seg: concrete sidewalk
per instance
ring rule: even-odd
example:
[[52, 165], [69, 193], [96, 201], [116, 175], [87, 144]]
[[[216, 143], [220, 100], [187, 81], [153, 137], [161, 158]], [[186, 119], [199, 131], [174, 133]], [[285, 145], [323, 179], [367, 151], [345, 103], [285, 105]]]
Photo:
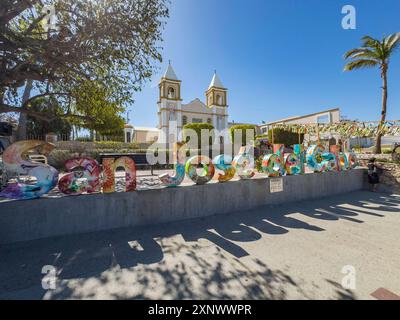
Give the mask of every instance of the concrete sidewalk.
[[[265, 207], [256, 210], [171, 223], [157, 226], [126, 229], [33, 241], [0, 247], [0, 298], [5, 299], [103, 299], [340, 299], [373, 299], [371, 294], [380, 287], [400, 295], [400, 196], [365, 192], [355, 192], [350, 194], [274, 207]], [[58, 275], [55, 290], [43, 290], [41, 283], [43, 276], [42, 267], [50, 264], [57, 268]], [[346, 265], [348, 271], [354, 267], [356, 288], [352, 290], [342, 288], [343, 270]]]

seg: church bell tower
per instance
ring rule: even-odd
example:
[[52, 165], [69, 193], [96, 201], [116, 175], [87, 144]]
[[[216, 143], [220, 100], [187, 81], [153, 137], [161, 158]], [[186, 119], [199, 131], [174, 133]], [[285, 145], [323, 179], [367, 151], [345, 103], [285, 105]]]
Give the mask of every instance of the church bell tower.
[[[219, 77], [215, 71], [209, 86], [206, 92], [206, 106], [213, 111], [212, 123], [215, 129], [221, 132], [222, 131], [228, 128], [228, 119], [227, 106], [228, 108], [227, 99], [227, 90], [222, 83]], [[227, 138], [227, 133], [219, 135], [222, 137]], [[220, 143], [224, 142], [221, 138]]]
[[160, 132], [159, 143], [170, 143], [170, 134], [174, 134], [175, 129], [178, 141], [180, 139], [182, 130], [182, 110], [181, 87], [181, 82], [176, 75], [172, 67], [170, 61], [167, 68], [159, 83], [158, 119]]

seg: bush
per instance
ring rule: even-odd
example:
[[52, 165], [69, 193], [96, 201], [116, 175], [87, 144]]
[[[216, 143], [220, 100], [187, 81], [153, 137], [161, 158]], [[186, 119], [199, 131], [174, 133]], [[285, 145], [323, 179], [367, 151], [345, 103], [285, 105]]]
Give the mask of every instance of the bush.
[[268, 139], [268, 135], [266, 134], [260, 134], [262, 135], [258, 135], [254, 138], [259, 139]]
[[[203, 130], [207, 130], [211, 131], [215, 128], [210, 124], [206, 123], [190, 123], [192, 124], [188, 124], [184, 125], [183, 130], [183, 138], [186, 143], [190, 141], [190, 136], [188, 136], [187, 130], [189, 129], [193, 130], [197, 133], [198, 141], [198, 149], [201, 149], [202, 142], [201, 139], [201, 131]], [[213, 143], [214, 135], [211, 135], [209, 139], [208, 145], [212, 145]]]
[[79, 137], [75, 138], [75, 141], [84, 142], [89, 142], [93, 140], [88, 136], [82, 136], [84, 137]]
[[382, 154], [391, 154], [392, 152], [392, 148], [382, 148]]
[[[274, 144], [283, 144], [287, 147], [299, 143], [299, 138], [297, 133], [283, 129], [279, 128], [276, 128], [273, 130], [274, 134]], [[272, 130], [271, 128], [268, 132], [268, 138], [271, 143], [272, 143]], [[304, 138], [304, 134], [300, 134], [300, 144], [303, 143]]]
[[246, 133], [248, 129], [253, 130], [254, 134], [253, 133], [254, 140], [256, 136], [256, 126], [254, 125], [233, 125], [230, 129], [230, 135], [232, 143], [235, 144], [234, 137], [234, 131], [237, 130], [242, 130], [242, 141], [240, 142], [242, 146], [245, 146], [246, 144]]
[[75, 157], [79, 156], [79, 154], [71, 152], [72, 151], [66, 150], [58, 150], [56, 149], [51, 152], [48, 156], [48, 161], [49, 165], [50, 165], [58, 170], [60, 170], [65, 169], [64, 165], [66, 161]]
[[64, 150], [54, 149], [48, 156], [48, 163], [55, 168], [60, 171], [61, 169], [61, 171], [65, 170], [65, 162], [70, 159], [77, 158], [81, 158], [88, 157], [92, 158], [96, 160], [100, 163], [99, 161], [100, 159], [98, 152], [97, 152], [93, 150], [81, 152], [72, 152], [69, 150]]
[[128, 143], [116, 141], [98, 141], [94, 143], [95, 148], [98, 149], [112, 149], [116, 151], [123, 149], [133, 150], [137, 149], [141, 147], [143, 148], [143, 146], [139, 146], [138, 144], [134, 143]]

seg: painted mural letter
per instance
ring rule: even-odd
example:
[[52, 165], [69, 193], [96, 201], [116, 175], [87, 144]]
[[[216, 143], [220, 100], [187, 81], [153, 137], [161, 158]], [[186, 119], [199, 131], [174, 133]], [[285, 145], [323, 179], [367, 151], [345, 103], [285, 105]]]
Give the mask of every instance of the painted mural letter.
[[293, 149], [294, 155], [295, 153], [298, 158], [300, 163], [300, 173], [303, 174], [305, 173], [305, 153], [306, 155], [305, 149], [303, 144], [295, 144], [294, 146], [293, 144]]
[[300, 159], [298, 155], [294, 153], [289, 153], [291, 154], [286, 154], [284, 158], [284, 164], [285, 170], [287, 175], [295, 175], [300, 174], [302, 173], [301, 168], [302, 167], [301, 164]]
[[[69, 173], [64, 176], [59, 180], [58, 187], [61, 192], [65, 194], [74, 195], [78, 195], [86, 192], [88, 193], [99, 192], [101, 187], [100, 182], [100, 168], [97, 161], [91, 158], [76, 158], [65, 161], [65, 167]], [[72, 171], [79, 168], [81, 168], [81, 170]]]
[[353, 169], [357, 167], [359, 165], [357, 157], [355, 153], [353, 152], [349, 152], [347, 155], [348, 165], [349, 163], [349, 169]]
[[235, 169], [240, 179], [250, 179], [255, 175], [254, 168], [254, 157], [250, 155], [248, 151], [248, 147], [243, 146], [242, 148], [241, 146], [239, 153], [235, 157], [232, 162], [232, 165]]
[[325, 171], [326, 168], [323, 166], [322, 161], [322, 154], [325, 150], [324, 146], [319, 144], [320, 145], [312, 145], [307, 149], [306, 156], [306, 161], [308, 168], [314, 172], [321, 172]]
[[124, 156], [117, 159], [111, 158], [104, 158], [102, 164], [103, 162], [103, 175], [104, 173], [103, 192], [106, 193], [110, 193], [115, 192], [115, 170], [120, 167], [123, 167], [125, 170], [125, 178], [126, 180], [125, 185], [126, 191], [134, 191], [136, 188], [136, 166], [134, 161], [128, 157]]
[[275, 154], [268, 154], [263, 157], [262, 164], [262, 169], [264, 173], [266, 173], [268, 177], [276, 177], [281, 175], [281, 161], [280, 157]]
[[216, 167], [218, 169], [224, 171], [224, 174], [219, 174], [218, 177], [218, 181], [221, 182], [225, 182], [231, 180], [234, 176], [236, 171], [234, 167], [232, 165], [232, 157], [228, 155], [218, 155], [213, 159], [213, 163]]
[[164, 185], [168, 187], [175, 187], [181, 184], [184, 179], [185, 175], [185, 169], [186, 149], [186, 145], [187, 144], [178, 142], [174, 146], [174, 150], [173, 157], [175, 162], [176, 162], [174, 166], [175, 172], [175, 174], [171, 176], [167, 173], [166, 173], [159, 175], [159, 178]]
[[325, 172], [326, 171], [330, 171], [337, 170], [337, 162], [335, 154], [328, 152], [327, 153], [323, 153], [321, 156], [323, 160], [322, 160], [321, 164]]
[[27, 160], [27, 151], [37, 148], [41, 154], [48, 154], [54, 149], [55, 145], [42, 141], [28, 140], [26, 141], [19, 141], [9, 146], [3, 153], [3, 162], [6, 170], [11, 173], [17, 175], [23, 175], [29, 177], [35, 177], [36, 181], [32, 183], [23, 183], [19, 182], [13, 183], [9, 183], [6, 187], [0, 194], [1, 197], [20, 199], [31, 199], [38, 198], [47, 193], [57, 185], [58, 177], [58, 171], [49, 165], [33, 162]]
[[265, 155], [262, 161], [262, 167], [263, 171], [267, 174], [268, 177], [273, 177], [282, 176], [286, 174], [285, 165], [284, 149], [284, 145], [282, 144], [275, 144], [274, 143], [273, 148], [274, 153], [272, 154]]
[[[209, 182], [213, 177], [215, 173], [215, 168], [210, 159], [206, 156], [195, 156], [188, 159], [186, 163], [185, 169], [186, 173], [191, 180], [195, 183], [199, 185], [205, 184]], [[197, 168], [202, 165], [202, 169], [200, 174], [197, 173]]]

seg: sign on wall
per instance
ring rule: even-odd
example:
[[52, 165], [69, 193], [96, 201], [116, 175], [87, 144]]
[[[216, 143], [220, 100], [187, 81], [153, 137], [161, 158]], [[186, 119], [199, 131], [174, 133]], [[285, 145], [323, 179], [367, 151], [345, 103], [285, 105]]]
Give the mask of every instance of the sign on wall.
[[274, 179], [270, 179], [270, 193], [282, 192], [283, 190], [283, 179], [281, 178], [276, 178]]

